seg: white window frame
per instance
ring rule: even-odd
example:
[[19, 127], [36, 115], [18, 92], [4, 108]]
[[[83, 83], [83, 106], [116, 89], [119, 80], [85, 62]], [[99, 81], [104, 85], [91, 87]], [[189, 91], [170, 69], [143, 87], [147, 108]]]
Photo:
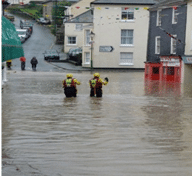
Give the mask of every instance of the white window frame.
[[83, 25], [81, 24], [75, 24], [75, 30], [77, 31], [81, 31], [83, 29]]
[[[67, 39], [67, 45], [77, 45], [77, 38], [76, 36], [68, 36]], [[76, 43], [69, 43], [69, 38], [71, 38], [74, 37], [75, 39], [75, 41]]]
[[90, 30], [85, 30], [85, 44], [86, 46], [90, 46], [91, 37], [90, 36]]
[[[90, 56], [91, 56], [90, 52], [85, 52], [84, 55], [84, 64], [90, 64], [91, 60]], [[89, 59], [89, 62], [87, 62], [87, 59]], [[89, 56], [90, 57], [87, 57], [87, 53]]]
[[[125, 7], [122, 7], [121, 10], [121, 21], [134, 21], [134, 8], [129, 8], [125, 10]], [[127, 17], [124, 19], [122, 18], [122, 14], [125, 13], [126, 13]], [[132, 13], [133, 13], [133, 18], [130, 18], [129, 20], [129, 14]]]
[[160, 42], [161, 37], [160, 36], [156, 36], [155, 39], [155, 54], [160, 54], [160, 45], [161, 47]]
[[[119, 65], [134, 65], [133, 60], [133, 52], [120, 52], [120, 56]], [[126, 57], [128, 58], [124, 57], [125, 55], [125, 54], [129, 54], [126, 56], [130, 56], [131, 57]], [[124, 63], [123, 60], [123, 58], [124, 59]], [[127, 59], [128, 62], [126, 62]], [[124, 56], [122, 55], [124, 54]]]
[[[134, 46], [134, 30], [132, 29], [122, 29], [121, 32], [121, 45], [119, 46]], [[126, 35], [128, 36], [122, 36], [122, 32], [124, 31], [133, 31], [133, 35], [132, 36]], [[123, 44], [122, 40], [125, 39], [126, 40], [127, 38], [127, 40], [132, 38], [132, 43], [129, 43]]]
[[161, 26], [161, 11], [163, 10], [157, 10], [157, 15], [156, 26]]
[[177, 12], [178, 11], [173, 8], [172, 11], [172, 24], [177, 24], [178, 20], [176, 11]]
[[[171, 50], [170, 54], [176, 54], [177, 42], [177, 40], [173, 38], [171, 38]], [[177, 37], [177, 35], [172, 35], [173, 37]], [[175, 47], [175, 51], [174, 53], [174, 49]]]

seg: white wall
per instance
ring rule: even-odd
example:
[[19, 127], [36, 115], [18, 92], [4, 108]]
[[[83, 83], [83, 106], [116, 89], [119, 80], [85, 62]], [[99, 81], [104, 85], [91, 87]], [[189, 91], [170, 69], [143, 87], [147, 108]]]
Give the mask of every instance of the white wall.
[[189, 2], [187, 6], [187, 15], [186, 30], [186, 40], [185, 51], [185, 55], [192, 55], [192, 2]]
[[[94, 31], [95, 35], [94, 40], [95, 41], [94, 45], [93, 66], [96, 67], [103, 68], [101, 67], [108, 68], [144, 68], [144, 62], [146, 61], [147, 49], [148, 28], [149, 26], [149, 11], [142, 9], [147, 6], [139, 6], [117, 5], [94, 5]], [[128, 47], [120, 46], [121, 42], [121, 29], [134, 29], [134, 46]], [[132, 22], [121, 22], [121, 7], [138, 8], [140, 10], [135, 10], [134, 13], [135, 20]], [[119, 65], [120, 56], [120, 52], [133, 52], [134, 65]], [[110, 52], [99, 52], [99, 46], [110, 46], [114, 47], [114, 51]]]

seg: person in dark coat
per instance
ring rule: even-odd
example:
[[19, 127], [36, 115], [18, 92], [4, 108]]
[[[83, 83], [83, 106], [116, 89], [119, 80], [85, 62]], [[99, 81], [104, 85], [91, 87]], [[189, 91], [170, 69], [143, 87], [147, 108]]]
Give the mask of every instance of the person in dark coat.
[[38, 59], [37, 61], [36, 57], [34, 57], [31, 59], [31, 63], [33, 71], [36, 71], [36, 67], [38, 63]]

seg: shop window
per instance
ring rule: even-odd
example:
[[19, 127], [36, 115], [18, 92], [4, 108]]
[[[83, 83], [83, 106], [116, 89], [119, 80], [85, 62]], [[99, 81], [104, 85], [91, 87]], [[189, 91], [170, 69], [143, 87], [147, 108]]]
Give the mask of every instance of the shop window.
[[146, 66], [146, 72], [145, 72], [147, 76], [149, 73], [149, 66]]
[[163, 74], [166, 75], [166, 67], [163, 67]]
[[153, 74], [159, 74], [159, 67], [153, 67]]
[[177, 73], [178, 77], [180, 74], [180, 70], [181, 69], [177, 68]]
[[167, 71], [167, 75], [174, 75], [174, 67], [168, 67]]

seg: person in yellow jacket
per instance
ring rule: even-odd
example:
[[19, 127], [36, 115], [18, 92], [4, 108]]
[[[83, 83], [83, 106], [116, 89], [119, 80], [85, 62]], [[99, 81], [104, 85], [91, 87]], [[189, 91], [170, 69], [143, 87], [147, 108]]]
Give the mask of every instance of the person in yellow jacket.
[[92, 97], [96, 95], [98, 97], [102, 97], [102, 85], [107, 85], [109, 81], [109, 79], [107, 77], [104, 79], [106, 81], [103, 81], [103, 79], [100, 78], [100, 74], [98, 73], [96, 73], [92, 76], [94, 76], [93, 78], [89, 80], [89, 84], [91, 89], [90, 92], [90, 96]]
[[12, 60], [7, 60], [6, 63], [8, 69], [11, 69], [12, 64]]
[[72, 74], [68, 74], [66, 75], [67, 79], [63, 80], [63, 83], [64, 93], [66, 97], [76, 97], [77, 93], [76, 85], [80, 85], [80, 83], [77, 79], [73, 78], [73, 75]]

